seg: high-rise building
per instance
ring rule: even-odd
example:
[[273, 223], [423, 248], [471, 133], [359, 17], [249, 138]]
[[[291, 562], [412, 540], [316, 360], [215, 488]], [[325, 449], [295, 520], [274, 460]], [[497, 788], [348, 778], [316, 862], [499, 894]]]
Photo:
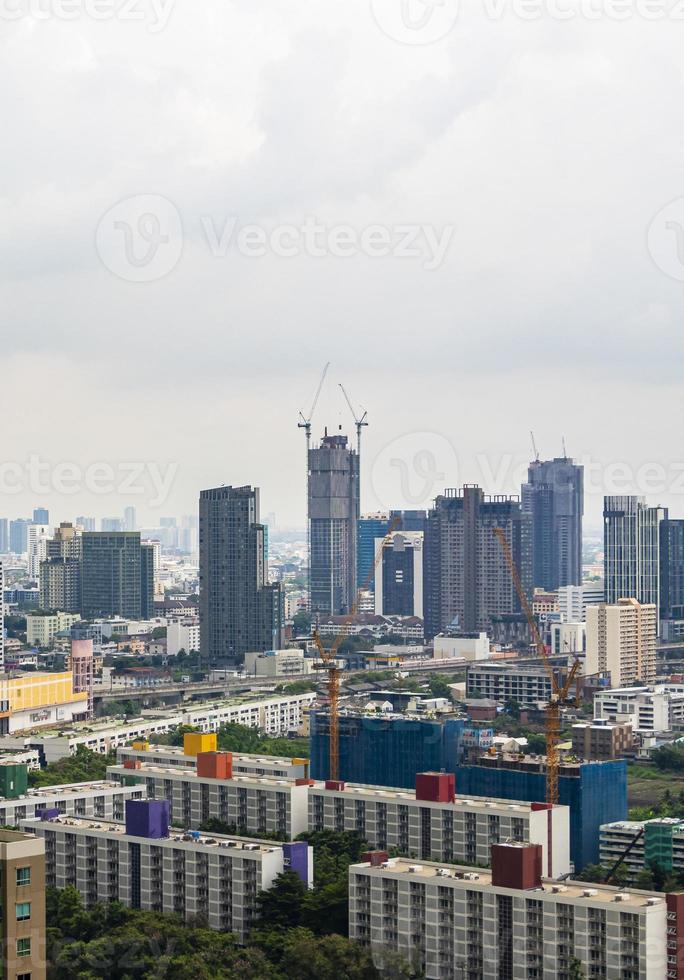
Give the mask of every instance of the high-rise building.
[[200, 497], [200, 600], [199, 604], [202, 654], [212, 662], [223, 660], [240, 662], [246, 652], [277, 649], [281, 646], [282, 596], [279, 584], [269, 584], [264, 528], [260, 522], [258, 489], [246, 486], [241, 488], [223, 487], [202, 491]]
[[582, 581], [582, 524], [584, 500], [583, 481], [583, 467], [566, 458], [558, 458], [547, 461], [534, 460], [529, 466], [527, 483], [522, 486], [522, 509], [532, 516], [532, 570], [533, 586], [554, 591], [562, 586], [579, 585]]
[[137, 523], [136, 508], [132, 506], [124, 508], [124, 530], [129, 531], [133, 531], [137, 530]]
[[0, 518], [0, 554], [5, 554], [9, 552], [9, 521], [5, 518]]
[[86, 627], [73, 626], [71, 632], [70, 657], [70, 665], [73, 681], [73, 690], [75, 694], [87, 694], [88, 702], [86, 720], [93, 716], [94, 704], [93, 698], [94, 692], [94, 667], [93, 644], [93, 631]]
[[124, 523], [122, 519], [110, 517], [101, 518], [101, 531], [104, 533], [116, 533], [124, 530]]
[[667, 508], [647, 506], [644, 498], [635, 496], [605, 496], [604, 501], [604, 554], [605, 602], [611, 605], [623, 598], [636, 598], [640, 603], [660, 606], [660, 523], [668, 517]]
[[4, 671], [4, 639], [5, 635], [4, 622], [4, 609], [5, 605], [4, 598], [4, 570], [2, 561], [0, 558], [0, 672]]
[[357, 451], [348, 447], [347, 437], [341, 434], [330, 436], [326, 433], [319, 446], [308, 450], [308, 498], [310, 609], [313, 614], [320, 613], [336, 615], [348, 613], [355, 601], [357, 584], [357, 531], [360, 512], [359, 459]]
[[28, 549], [28, 528], [31, 522], [25, 519], [18, 519], [10, 521], [9, 530], [9, 544], [10, 552], [17, 555], [26, 554]]
[[46, 938], [45, 877], [45, 842], [36, 838], [33, 834], [2, 829], [0, 833], [0, 870], [1, 880], [0, 927], [2, 931], [2, 953], [0, 959], [1, 977], [16, 980], [45, 980], [46, 974], [45, 949]]
[[33, 511], [33, 515], [32, 522], [35, 524], [47, 525], [50, 523], [49, 514], [49, 510], [46, 508], [35, 508]]
[[143, 617], [144, 600], [143, 595], [144, 586], [143, 573], [144, 561], [139, 532], [84, 532], [82, 537], [81, 600], [81, 611], [84, 619], [117, 616], [138, 619]]
[[684, 520], [664, 519], [660, 525], [660, 607], [661, 633], [665, 639], [672, 640], [684, 636]]
[[617, 603], [609, 605], [605, 604], [587, 607], [585, 672], [590, 675], [600, 672], [609, 673], [613, 687], [622, 687], [637, 683], [650, 684], [656, 681], [656, 649], [658, 618], [658, 608], [652, 604], [641, 604], [635, 599], [620, 599]]
[[63, 523], [55, 530], [53, 538], [48, 540], [46, 546], [46, 557], [40, 564], [40, 608], [70, 612], [81, 611], [81, 529], [69, 523]]
[[96, 531], [96, 522], [95, 518], [83, 516], [76, 517], [76, 525], [84, 531]]
[[141, 618], [150, 620], [154, 614], [154, 605], [156, 590], [156, 581], [157, 575], [159, 542], [142, 542], [141, 547]]
[[396, 531], [392, 533], [388, 540], [378, 539], [375, 546], [382, 549], [382, 555], [376, 570], [375, 597], [375, 614], [380, 615], [394, 615], [423, 617], [423, 532]]
[[358, 522], [357, 545], [357, 588], [375, 592], [375, 581], [374, 568], [378, 538], [384, 538], [390, 530], [416, 532], [424, 532], [425, 528], [426, 514], [425, 510], [391, 510], [393, 511], [362, 515]]
[[497, 527], [504, 530], [525, 591], [529, 596], [532, 592], [531, 545], [531, 516], [523, 512], [518, 497], [486, 496], [478, 486], [465, 486], [462, 490], [450, 489], [437, 498], [427, 517], [424, 548], [424, 592], [425, 636], [428, 640], [450, 627], [469, 632], [488, 629], [494, 617], [520, 613], [519, 600], [499, 542], [493, 532]]
[[41, 562], [44, 561], [47, 555], [47, 544], [50, 534], [50, 529], [48, 525], [41, 525], [32, 523], [28, 525], [27, 532], [28, 576], [35, 581], [39, 580]]

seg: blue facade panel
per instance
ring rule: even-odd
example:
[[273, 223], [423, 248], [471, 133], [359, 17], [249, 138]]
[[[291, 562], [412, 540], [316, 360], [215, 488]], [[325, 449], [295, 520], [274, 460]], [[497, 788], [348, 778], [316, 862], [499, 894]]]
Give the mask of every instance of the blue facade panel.
[[[599, 859], [599, 829], [602, 824], [627, 819], [627, 768], [623, 759], [605, 762], [581, 764], [579, 777], [559, 776], [559, 802], [570, 807], [570, 856], [578, 872], [588, 863], [597, 863]], [[462, 766], [456, 770], [456, 789], [459, 794], [534, 802], [545, 802], [546, 782], [544, 773], [528, 772], [482, 766]]]

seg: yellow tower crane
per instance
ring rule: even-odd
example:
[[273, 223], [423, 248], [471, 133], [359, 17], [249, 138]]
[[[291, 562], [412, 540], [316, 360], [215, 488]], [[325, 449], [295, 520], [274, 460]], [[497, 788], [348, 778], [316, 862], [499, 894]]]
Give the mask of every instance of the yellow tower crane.
[[553, 805], [558, 805], [559, 745], [561, 726], [561, 708], [566, 705], [573, 704], [575, 699], [568, 694], [580, 668], [579, 660], [576, 659], [564, 682], [560, 682], [554, 670], [542, 639], [531, 607], [524, 590], [505, 532], [502, 528], [495, 528], [493, 532], [500, 544], [523, 611], [529, 626], [537, 652], [544, 665], [551, 682], [551, 699], [546, 708], [545, 732], [546, 740], [546, 802]]

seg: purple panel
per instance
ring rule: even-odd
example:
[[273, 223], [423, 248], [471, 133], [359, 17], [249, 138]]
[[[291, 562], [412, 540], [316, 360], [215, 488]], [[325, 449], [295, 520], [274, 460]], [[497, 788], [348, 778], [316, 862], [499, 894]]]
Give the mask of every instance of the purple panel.
[[165, 800], [127, 800], [125, 807], [125, 815], [126, 831], [127, 835], [153, 839], [163, 839], [169, 837], [169, 802]]
[[299, 842], [286, 843], [282, 844], [285, 861], [285, 866], [296, 873], [304, 883], [308, 886], [309, 882], [309, 859], [308, 842]]
[[52, 820], [60, 815], [60, 810], [56, 808], [42, 808], [40, 809], [36, 809], [35, 814], [36, 818], [43, 820]]

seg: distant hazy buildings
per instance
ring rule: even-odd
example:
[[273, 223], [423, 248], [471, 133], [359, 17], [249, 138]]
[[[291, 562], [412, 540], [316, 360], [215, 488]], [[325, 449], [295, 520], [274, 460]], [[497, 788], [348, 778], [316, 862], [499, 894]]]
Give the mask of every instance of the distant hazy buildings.
[[326, 433], [318, 446], [308, 450], [308, 499], [310, 606], [311, 612], [336, 615], [349, 612], [356, 596], [357, 576], [357, 530], [360, 513], [359, 458], [356, 450], [349, 448], [347, 437], [340, 434], [330, 436]]
[[429, 639], [452, 627], [468, 632], [488, 629], [493, 617], [519, 613], [520, 606], [500, 544], [493, 532], [496, 527], [504, 530], [527, 595], [532, 593], [531, 542], [531, 516], [523, 511], [518, 497], [488, 497], [478, 486], [466, 486], [462, 489], [451, 489], [436, 498], [433, 509], [428, 512], [425, 535], [424, 588], [425, 638]]
[[375, 575], [375, 614], [382, 615], [416, 616], [423, 619], [423, 552], [424, 534], [418, 531], [411, 532], [395, 531], [386, 541], [381, 538], [376, 541], [376, 546], [382, 553]]
[[0, 518], [0, 554], [6, 554], [9, 550], [9, 521], [5, 518]]
[[615, 604], [620, 598], [634, 598], [643, 603], [660, 607], [660, 523], [667, 518], [667, 510], [661, 507], [648, 507], [643, 497], [631, 496], [605, 496], [604, 501], [604, 545], [605, 599], [608, 604]]
[[264, 525], [259, 522], [259, 491], [250, 487], [221, 487], [200, 492], [200, 626], [202, 654], [212, 662], [222, 660], [241, 661], [246, 652], [278, 649], [281, 644], [281, 590], [279, 584], [269, 584]]
[[522, 509], [532, 517], [532, 574], [534, 586], [554, 591], [562, 586], [579, 585], [582, 581], [582, 524], [584, 500], [583, 479], [583, 467], [566, 458], [558, 458], [548, 461], [535, 460], [528, 468], [528, 482], [522, 486]]
[[24, 519], [17, 519], [10, 522], [9, 529], [9, 551], [16, 555], [26, 554], [28, 549], [28, 528], [31, 522]]
[[656, 667], [657, 607], [653, 604], [641, 604], [635, 599], [620, 599], [616, 604], [593, 606], [587, 608], [586, 673], [590, 675], [600, 672], [609, 672], [613, 686], [620, 687], [638, 682], [650, 684], [656, 680]]

